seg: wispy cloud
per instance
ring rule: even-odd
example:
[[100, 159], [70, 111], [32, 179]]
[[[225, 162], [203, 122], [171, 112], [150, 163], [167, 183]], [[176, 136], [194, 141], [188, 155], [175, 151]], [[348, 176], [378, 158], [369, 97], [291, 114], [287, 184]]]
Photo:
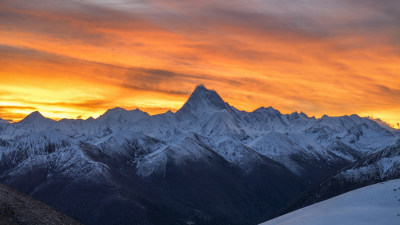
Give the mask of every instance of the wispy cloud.
[[398, 88], [400, 84], [400, 2], [396, 0], [297, 0], [270, 0], [266, 1], [250, 0], [195, 1], [137, 0], [87, 0], [83, 1], [39, 0], [5, 0], [0, 2], [0, 77], [2, 81], [0, 91], [8, 91], [8, 99], [27, 99], [38, 103], [32, 107], [55, 112], [65, 109], [65, 114], [74, 117], [81, 115], [99, 114], [110, 106], [138, 107], [158, 110], [152, 112], [157, 114], [162, 109], [178, 109], [196, 85], [202, 83], [220, 92], [224, 98], [240, 109], [252, 110], [263, 105], [272, 105], [284, 112], [301, 110], [313, 115], [331, 114], [335, 115], [356, 113], [382, 115], [393, 123], [400, 120], [395, 114], [400, 111], [398, 104]]

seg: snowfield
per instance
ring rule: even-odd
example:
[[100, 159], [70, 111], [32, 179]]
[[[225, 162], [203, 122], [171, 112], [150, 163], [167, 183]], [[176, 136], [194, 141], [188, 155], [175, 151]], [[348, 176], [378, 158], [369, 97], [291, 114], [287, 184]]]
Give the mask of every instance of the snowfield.
[[400, 178], [386, 182], [375, 184], [346, 193], [316, 204], [303, 208], [268, 221], [261, 225], [400, 225]]

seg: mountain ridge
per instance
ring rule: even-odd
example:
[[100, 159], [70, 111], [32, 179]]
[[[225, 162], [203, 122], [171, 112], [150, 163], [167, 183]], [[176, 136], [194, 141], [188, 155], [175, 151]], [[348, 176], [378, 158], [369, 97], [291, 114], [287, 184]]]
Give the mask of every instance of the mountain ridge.
[[262, 107], [252, 112], [241, 111], [225, 102], [216, 92], [199, 85], [181, 110], [175, 113], [168, 112], [151, 116], [139, 110], [111, 109], [98, 118], [54, 121], [34, 112], [24, 121], [0, 126], [0, 181], [40, 200], [87, 224], [226, 224], [255, 224], [271, 217], [311, 186], [332, 175], [342, 168], [380, 151], [396, 142], [400, 137], [399, 133], [385, 129], [372, 120], [354, 115], [349, 116], [314, 118], [302, 113], [283, 114], [271, 107]]
[[[297, 117], [320, 119], [331, 118], [335, 118], [347, 116], [350, 117], [359, 115], [355, 114], [338, 116], [330, 116], [325, 114], [319, 118], [314, 117], [316, 116], [309, 117], [306, 113], [302, 112], [295, 111], [291, 113], [283, 114], [278, 110], [270, 106], [266, 107], [262, 106], [251, 111], [238, 110], [233, 106], [229, 105], [229, 103], [225, 102], [216, 91], [211, 89], [207, 89], [204, 85], [198, 85], [194, 90], [185, 103], [175, 113], [169, 110], [167, 112], [153, 115], [150, 115], [146, 112], [138, 108], [132, 110], [128, 110], [124, 108], [120, 107], [116, 107], [108, 109], [101, 115], [97, 118], [89, 117], [83, 121], [96, 120], [108, 114], [119, 112], [131, 112], [129, 113], [137, 112], [141, 112], [149, 116], [153, 116], [173, 113], [174, 114], [180, 114], [184, 111], [193, 111], [190, 106], [197, 105], [193, 108], [196, 110], [200, 110], [197, 104], [202, 103], [209, 103], [209, 106], [213, 106], [218, 109], [227, 109], [231, 107], [238, 111], [242, 112], [251, 113], [263, 112], [278, 113], [282, 115], [292, 116]], [[54, 121], [67, 120], [81, 120], [83, 119], [64, 118], [57, 120], [52, 119], [44, 116], [38, 111], [33, 111], [21, 120], [13, 123], [18, 123], [28, 118], [32, 117], [36, 117], [41, 119], [46, 118]], [[392, 127], [388, 127], [387, 123], [386, 123], [378, 118], [362, 117], [360, 118], [366, 118], [370, 120], [375, 122], [386, 129], [393, 129], [392, 131], [400, 131], [400, 130]], [[10, 123], [6, 120], [0, 119], [0, 123]], [[208, 100], [207, 102], [197, 100], [204, 98]]]

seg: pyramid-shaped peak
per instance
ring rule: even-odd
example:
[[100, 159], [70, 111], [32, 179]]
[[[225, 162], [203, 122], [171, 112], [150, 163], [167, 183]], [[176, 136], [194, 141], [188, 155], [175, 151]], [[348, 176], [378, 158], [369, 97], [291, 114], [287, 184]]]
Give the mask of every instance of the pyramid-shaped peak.
[[31, 113], [27, 116], [21, 121], [19, 122], [25, 123], [40, 122], [47, 121], [51, 121], [51, 119], [45, 118], [39, 111], [35, 111]]
[[193, 92], [188, 101], [195, 98], [200, 98], [198, 97], [204, 98], [210, 100], [210, 103], [215, 104], [220, 104], [224, 105], [225, 103], [222, 98], [221, 98], [217, 92], [211, 89], [207, 89], [204, 85], [198, 85]]
[[192, 113], [205, 111], [212, 110], [219, 110], [226, 109], [229, 105], [223, 101], [223, 100], [218, 94], [218, 93], [213, 90], [208, 89], [203, 85], [198, 85], [193, 92], [182, 108], [177, 111], [177, 115], [184, 113]]
[[39, 111], [35, 111], [31, 113], [26, 117], [25, 118], [25, 119], [30, 118], [35, 118], [33, 119], [41, 118], [45, 118]]
[[196, 86], [195, 91], [194, 89], [193, 93], [196, 92], [205, 92], [210, 91], [210, 90], [206, 88], [203, 84], [199, 84], [201, 85]]
[[[202, 84], [197, 86], [196, 86], [195, 90], [192, 92], [191, 96], [196, 95], [194, 96], [198, 95], [216, 95], [220, 98], [218, 94], [213, 90], [212, 89], [208, 89]], [[206, 96], [202, 96], [204, 97]]]
[[116, 108], [108, 109], [105, 113], [105, 114], [112, 113], [120, 112], [127, 111], [126, 109], [119, 107], [114, 107]]

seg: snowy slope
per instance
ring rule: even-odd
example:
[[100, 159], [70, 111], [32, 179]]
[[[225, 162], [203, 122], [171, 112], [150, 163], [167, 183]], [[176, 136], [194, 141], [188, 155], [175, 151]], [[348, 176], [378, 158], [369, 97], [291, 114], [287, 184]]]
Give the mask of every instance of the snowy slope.
[[400, 138], [395, 144], [387, 147], [373, 154], [360, 159], [354, 163], [344, 167], [312, 188], [295, 203], [289, 208], [294, 209], [310, 205], [311, 204], [322, 201], [337, 195], [365, 186], [389, 180], [400, 178]]
[[400, 224], [400, 179], [397, 179], [369, 186], [352, 191], [298, 210], [263, 223], [261, 225], [338, 225], [376, 225], [380, 224], [389, 225], [396, 225]]

